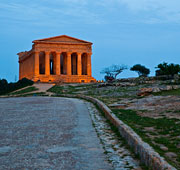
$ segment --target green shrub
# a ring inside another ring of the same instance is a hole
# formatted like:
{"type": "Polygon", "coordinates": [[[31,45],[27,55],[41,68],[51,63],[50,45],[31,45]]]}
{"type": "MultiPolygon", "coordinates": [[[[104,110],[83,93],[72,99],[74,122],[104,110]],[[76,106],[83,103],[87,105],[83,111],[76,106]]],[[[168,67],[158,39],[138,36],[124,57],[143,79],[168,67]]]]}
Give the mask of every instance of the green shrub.
{"type": "Polygon", "coordinates": [[[174,63],[169,64],[164,62],[165,63],[160,64],[156,67],[157,71],[156,69],[156,76],[169,75],[174,76],[176,74],[180,73],[180,65],[178,64],[172,64],[174,63]]]}
{"type": "Polygon", "coordinates": [[[3,95],[19,89],[27,86],[35,84],[34,83],[34,82],[26,78],[24,78],[15,83],[8,83],[7,80],[4,79],[0,80],[0,95],[3,95]]]}

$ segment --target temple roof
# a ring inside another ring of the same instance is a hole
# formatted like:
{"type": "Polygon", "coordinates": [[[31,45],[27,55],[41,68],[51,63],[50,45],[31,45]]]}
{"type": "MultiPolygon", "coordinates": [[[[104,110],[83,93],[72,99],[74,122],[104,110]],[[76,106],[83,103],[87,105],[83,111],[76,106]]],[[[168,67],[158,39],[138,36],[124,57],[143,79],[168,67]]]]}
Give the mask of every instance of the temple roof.
{"type": "Polygon", "coordinates": [[[82,40],[72,37],[65,35],[61,35],[59,36],[51,37],[42,39],[34,40],[33,43],[66,43],[70,44],[68,43],[75,44],[93,44],[90,42],[82,40]]]}

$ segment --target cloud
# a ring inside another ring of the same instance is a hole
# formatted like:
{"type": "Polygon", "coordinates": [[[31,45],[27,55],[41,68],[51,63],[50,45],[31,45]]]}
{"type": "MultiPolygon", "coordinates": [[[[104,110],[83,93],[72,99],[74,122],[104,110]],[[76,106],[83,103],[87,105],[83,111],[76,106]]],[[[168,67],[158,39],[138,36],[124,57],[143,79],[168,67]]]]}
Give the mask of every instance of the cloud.
{"type": "Polygon", "coordinates": [[[150,24],[165,23],[176,23],[180,24],[180,0],[98,0],[95,4],[105,8],[104,10],[107,12],[111,11],[115,14],[119,16],[120,19],[123,14],[125,19],[127,16],[128,18],[127,21],[131,23],[133,22],[150,24]],[[128,20],[129,18],[132,20],[128,20]]]}
{"type": "Polygon", "coordinates": [[[88,2],[88,0],[62,0],[66,3],[69,3],[73,4],[71,3],[81,5],[86,5],[88,2]]]}
{"type": "Polygon", "coordinates": [[[66,23],[67,24],[71,24],[75,23],[77,24],[81,23],[88,24],[88,23],[95,24],[99,24],[103,22],[103,20],[98,17],[102,15],[95,12],[94,12],[87,5],[88,1],[82,0],[64,0],[60,1],[56,0],[52,1],[47,0],[41,1],[37,1],[33,0],[25,2],[18,3],[18,0],[16,0],[16,3],[8,2],[0,2],[0,20],[4,19],[8,19],[10,21],[14,22],[15,20],[19,22],[21,21],[23,22],[25,21],[33,23],[33,24],[40,23],[54,24],[62,24],[66,23]]]}
{"type": "Polygon", "coordinates": [[[166,23],[171,22],[176,23],[180,23],[180,1],[178,0],[117,0],[120,5],[125,5],[129,10],[130,11],[135,14],[142,13],[148,13],[154,16],[152,19],[150,16],[151,23],[164,22],[166,23]],[[156,22],[151,22],[154,20],[156,22]]]}
{"type": "Polygon", "coordinates": [[[14,0],[13,2],[9,2],[2,0],[0,3],[0,23],[4,20],[12,21],[25,22],[33,24],[56,24],[57,22],[60,24],[101,24],[108,23],[106,24],[119,23],[142,23],[146,24],[169,23],[180,23],[180,0],[100,0],[93,2],[93,4],[91,0],[55,0],[51,1],[47,0],[38,0],[40,1],[32,0],[31,1],[27,0],[22,1],[20,0],[14,0]]]}
{"type": "Polygon", "coordinates": [[[170,0],[172,1],[166,0],[116,0],[120,3],[126,4],[127,5],[129,9],[136,11],[143,11],[141,10],[148,11],[146,10],[150,11],[155,9],[172,11],[176,10],[180,10],[180,1],[178,0],[170,0]]]}

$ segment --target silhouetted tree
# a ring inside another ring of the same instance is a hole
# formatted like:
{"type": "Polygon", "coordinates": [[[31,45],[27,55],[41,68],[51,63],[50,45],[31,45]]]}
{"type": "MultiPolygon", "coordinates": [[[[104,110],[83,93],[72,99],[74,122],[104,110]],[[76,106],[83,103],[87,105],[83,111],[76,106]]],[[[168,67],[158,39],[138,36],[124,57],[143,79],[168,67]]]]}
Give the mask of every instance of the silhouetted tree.
{"type": "Polygon", "coordinates": [[[134,71],[138,73],[139,77],[141,76],[145,76],[146,77],[150,74],[150,70],[144,66],[139,64],[137,64],[130,68],[131,71],[134,71]]]}
{"type": "Polygon", "coordinates": [[[154,68],[158,69],[156,71],[156,76],[167,75],[175,76],[173,75],[180,73],[180,65],[178,64],[172,64],[174,63],[169,64],[165,62],[160,64],[156,67],[154,68]]]}
{"type": "Polygon", "coordinates": [[[105,79],[106,81],[111,80],[112,80],[116,79],[119,74],[124,70],[127,69],[127,66],[123,65],[112,65],[112,66],[105,68],[100,72],[103,74],[105,74],[105,79]]]}

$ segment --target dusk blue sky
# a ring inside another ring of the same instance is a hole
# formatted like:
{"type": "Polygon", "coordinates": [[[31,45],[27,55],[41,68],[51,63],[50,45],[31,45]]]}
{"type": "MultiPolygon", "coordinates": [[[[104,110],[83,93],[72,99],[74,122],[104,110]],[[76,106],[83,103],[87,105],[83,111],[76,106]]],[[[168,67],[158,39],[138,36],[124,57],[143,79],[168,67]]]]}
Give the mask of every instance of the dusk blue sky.
{"type": "MultiPolygon", "coordinates": [[[[180,0],[98,0],[96,1],[88,0],[6,0],[0,0],[0,79],[5,78],[9,81],[14,81],[16,75],[18,78],[18,58],[17,53],[23,51],[31,49],[33,40],[54,36],[62,35],[66,35],[93,42],[92,68],[94,77],[101,80],[104,76],[99,72],[105,67],[107,67],[113,64],[124,64],[130,67],[135,64],[141,64],[151,69],[151,75],[154,75],[155,67],[158,64],[164,61],[172,63],[180,64],[180,0]]],[[[138,75],[136,73],[129,71],[124,71],[119,77],[133,77],[138,75]]]]}

